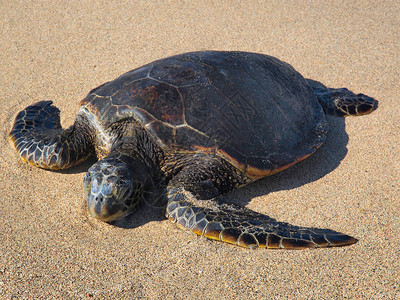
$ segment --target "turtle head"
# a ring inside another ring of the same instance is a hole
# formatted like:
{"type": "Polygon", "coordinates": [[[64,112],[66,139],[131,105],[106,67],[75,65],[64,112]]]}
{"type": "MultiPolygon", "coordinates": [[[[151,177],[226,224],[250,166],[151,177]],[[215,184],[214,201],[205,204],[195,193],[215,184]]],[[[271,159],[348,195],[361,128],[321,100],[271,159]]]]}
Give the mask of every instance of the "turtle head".
{"type": "Polygon", "coordinates": [[[149,175],[144,163],[139,159],[134,159],[125,155],[120,155],[116,156],[109,156],[97,162],[89,169],[84,178],[83,184],[89,211],[92,216],[102,221],[109,222],[123,217],[132,212],[143,199],[146,182],[146,179],[149,175]]]}

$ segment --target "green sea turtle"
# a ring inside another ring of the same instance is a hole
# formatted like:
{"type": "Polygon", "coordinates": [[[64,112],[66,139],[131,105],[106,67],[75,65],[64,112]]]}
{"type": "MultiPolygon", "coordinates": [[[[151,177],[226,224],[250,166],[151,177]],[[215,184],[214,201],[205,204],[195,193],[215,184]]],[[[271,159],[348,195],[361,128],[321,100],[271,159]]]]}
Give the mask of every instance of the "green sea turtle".
{"type": "Polygon", "coordinates": [[[376,109],[378,104],[373,98],[344,89],[317,87],[294,70],[290,65],[270,56],[243,52],[204,51],[178,55],[156,61],[129,72],[92,90],[81,102],[75,123],[67,129],[61,129],[58,109],[49,101],[38,102],[24,109],[17,116],[10,137],[23,160],[43,169],[66,169],[83,161],[95,152],[99,160],[88,170],[84,180],[84,189],[90,214],[97,219],[109,222],[131,213],[156,186],[164,185],[163,195],[168,219],[205,237],[246,247],[287,248],[292,249],[349,245],[356,241],[353,237],[325,229],[304,228],[278,222],[265,216],[229,203],[221,203],[219,196],[256,180],[283,170],[304,159],[317,150],[325,140],[328,128],[325,113],[342,116],[367,114],[376,109]]]}

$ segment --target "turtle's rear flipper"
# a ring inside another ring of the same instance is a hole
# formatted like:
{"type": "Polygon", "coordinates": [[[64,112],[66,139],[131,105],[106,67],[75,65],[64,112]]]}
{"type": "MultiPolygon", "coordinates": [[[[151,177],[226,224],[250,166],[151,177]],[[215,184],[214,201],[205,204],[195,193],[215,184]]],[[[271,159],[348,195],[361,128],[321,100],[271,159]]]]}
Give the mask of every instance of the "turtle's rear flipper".
{"type": "Polygon", "coordinates": [[[87,132],[88,130],[78,118],[74,125],[65,130],[61,128],[59,115],[60,111],[52,105],[52,101],[42,101],[29,106],[17,114],[12,130],[9,135],[22,159],[35,166],[46,169],[64,169],[72,166],[87,158],[92,152],[92,146],[87,132]]]}
{"type": "Polygon", "coordinates": [[[324,109],[327,114],[334,115],[342,116],[357,115],[363,115],[368,114],[375,110],[378,106],[378,101],[370,97],[363,94],[355,94],[347,89],[345,88],[336,89],[330,88],[314,88],[314,91],[316,94],[320,103],[324,109]]]}
{"type": "Polygon", "coordinates": [[[214,207],[208,208],[197,206],[191,203],[193,199],[193,195],[181,188],[177,188],[169,187],[167,193],[168,203],[166,216],[173,222],[176,223],[181,227],[188,228],[197,234],[212,239],[248,248],[293,249],[328,247],[342,246],[354,244],[357,240],[350,236],[326,229],[305,228],[295,226],[285,223],[278,222],[266,216],[232,204],[215,204],[214,207]]]}

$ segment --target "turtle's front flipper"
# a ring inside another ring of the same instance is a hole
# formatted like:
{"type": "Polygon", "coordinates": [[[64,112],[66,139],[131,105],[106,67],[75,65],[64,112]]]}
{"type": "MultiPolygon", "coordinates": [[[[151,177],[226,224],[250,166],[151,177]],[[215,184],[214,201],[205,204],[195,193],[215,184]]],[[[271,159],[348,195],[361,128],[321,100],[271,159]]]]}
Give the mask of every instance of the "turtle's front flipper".
{"type": "Polygon", "coordinates": [[[232,204],[221,204],[213,203],[213,207],[203,207],[197,206],[193,203],[194,195],[182,188],[168,187],[167,193],[168,203],[166,215],[173,222],[178,224],[178,226],[192,230],[196,234],[212,239],[249,248],[296,249],[342,246],[354,244],[357,240],[350,236],[325,229],[306,228],[294,226],[286,223],[278,222],[266,216],[232,204]]]}
{"type": "Polygon", "coordinates": [[[345,88],[333,89],[335,88],[317,88],[313,87],[314,91],[320,103],[324,109],[327,114],[334,115],[342,116],[359,115],[363,115],[368,114],[375,110],[378,106],[378,101],[370,97],[363,94],[355,94],[349,90],[345,88]]]}
{"type": "Polygon", "coordinates": [[[85,159],[93,152],[93,148],[88,129],[79,115],[74,125],[65,130],[61,128],[59,115],[60,111],[52,105],[52,101],[41,101],[30,106],[19,112],[16,118],[12,129],[9,135],[22,159],[35,166],[46,169],[66,169],[80,162],[85,159]]]}

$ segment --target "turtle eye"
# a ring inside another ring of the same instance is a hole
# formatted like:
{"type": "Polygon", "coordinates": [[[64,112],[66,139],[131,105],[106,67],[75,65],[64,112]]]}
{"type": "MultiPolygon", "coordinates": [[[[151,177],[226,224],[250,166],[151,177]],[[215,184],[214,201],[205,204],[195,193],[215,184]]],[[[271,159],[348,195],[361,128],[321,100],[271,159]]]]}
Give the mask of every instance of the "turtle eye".
{"type": "Polygon", "coordinates": [[[92,183],[91,185],[92,180],[91,175],[89,172],[87,172],[84,177],[83,184],[84,190],[86,195],[89,195],[91,191],[91,187],[92,183]]]}

